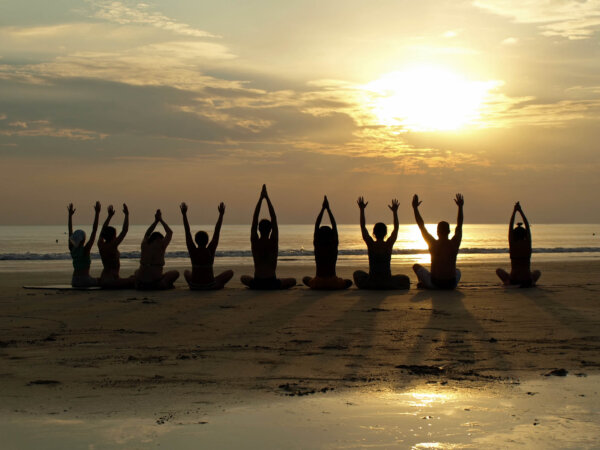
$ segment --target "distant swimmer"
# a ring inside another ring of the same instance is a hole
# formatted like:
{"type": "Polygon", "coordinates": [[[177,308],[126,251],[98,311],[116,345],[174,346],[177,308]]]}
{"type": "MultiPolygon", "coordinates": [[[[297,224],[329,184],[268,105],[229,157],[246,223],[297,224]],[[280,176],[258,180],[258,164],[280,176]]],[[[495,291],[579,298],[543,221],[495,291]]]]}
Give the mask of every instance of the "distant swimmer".
{"type": "Polygon", "coordinates": [[[379,222],[374,225],[373,232],[374,240],[369,234],[366,228],[365,209],[368,204],[363,197],[359,197],[357,203],[360,210],[360,225],[363,239],[367,245],[369,262],[369,274],[361,270],[354,272],[354,282],[359,289],[385,290],[397,290],[410,288],[410,280],[408,276],[404,275],[392,275],[391,270],[391,260],[393,247],[398,235],[399,224],[397,211],[399,206],[398,200],[393,199],[392,204],[387,207],[393,212],[394,227],[392,232],[386,241],[387,227],[384,223],[379,222]]]}
{"type": "Polygon", "coordinates": [[[73,266],[72,287],[90,287],[98,285],[98,279],[90,276],[89,271],[91,264],[91,258],[90,253],[95,241],[101,207],[100,203],[96,202],[94,207],[95,213],[94,221],[91,234],[89,239],[86,244],[86,233],[80,229],[73,231],[72,222],[72,217],[76,211],[71,202],[68,206],[68,226],[69,242],[68,246],[72,259],[73,266]]]}
{"type": "Polygon", "coordinates": [[[336,265],[338,253],[338,232],[335,220],[330,208],[327,197],[325,196],[320,212],[316,220],[313,241],[316,266],[316,277],[304,277],[303,283],[312,289],[321,290],[335,290],[346,289],[352,285],[352,281],[338,277],[336,274],[336,265]],[[331,226],[321,226],[321,222],[325,211],[327,211],[331,226]]]}
{"type": "Polygon", "coordinates": [[[116,229],[109,225],[111,220],[116,212],[111,204],[107,209],[108,215],[102,227],[98,241],[98,247],[103,265],[103,270],[99,282],[100,286],[106,289],[125,289],[134,287],[135,277],[134,275],[127,278],[121,278],[119,273],[120,271],[120,254],[118,247],[124,239],[127,234],[129,225],[129,212],[126,204],[123,204],[124,221],[121,232],[117,235],[116,229]]]}
{"type": "Polygon", "coordinates": [[[464,197],[459,192],[454,200],[458,207],[458,212],[457,223],[454,236],[449,240],[450,228],[448,222],[442,221],[438,223],[437,228],[438,239],[437,240],[428,232],[418,209],[421,203],[417,195],[414,195],[412,203],[415,219],[424,239],[428,246],[431,257],[431,273],[420,264],[414,264],[413,269],[419,280],[417,288],[434,289],[453,289],[457,286],[461,276],[461,272],[456,267],[456,260],[462,237],[463,213],[464,197]]]}
{"type": "Polygon", "coordinates": [[[517,285],[521,287],[534,287],[541,274],[540,270],[531,271],[530,267],[530,263],[532,251],[532,242],[529,222],[523,212],[519,202],[517,202],[514,206],[510,221],[508,238],[511,263],[511,270],[510,274],[500,268],[495,271],[505,286],[513,285],[517,285]],[[525,229],[520,222],[514,227],[515,217],[517,212],[520,214],[525,224],[525,229]]]}
{"type": "Polygon", "coordinates": [[[174,283],[179,276],[179,271],[173,271],[163,272],[163,268],[165,264],[165,252],[172,238],[173,233],[169,226],[164,222],[160,209],[155,212],[155,220],[145,233],[141,246],[140,266],[135,275],[135,288],[141,290],[162,290],[174,288],[174,283]],[[165,237],[162,233],[154,231],[158,223],[162,225],[165,231],[165,237]]]}
{"type": "Polygon", "coordinates": [[[232,278],[234,274],[232,270],[228,270],[215,277],[213,271],[213,265],[216,251],[218,244],[225,208],[224,202],[219,204],[218,208],[219,216],[215,226],[212,239],[209,244],[209,235],[204,231],[198,231],[193,240],[191,234],[190,227],[187,216],[188,207],[185,203],[181,203],[180,208],[182,213],[186,239],[186,243],[192,264],[192,271],[186,270],[184,273],[185,278],[191,290],[213,290],[222,289],[228,281],[232,278]]]}
{"type": "Polygon", "coordinates": [[[287,289],[295,286],[296,282],[295,278],[289,278],[277,279],[276,272],[278,253],[278,227],[275,212],[267,192],[265,184],[263,185],[257,205],[254,212],[251,228],[251,246],[255,269],[254,278],[247,275],[241,276],[241,282],[245,285],[252,289],[263,290],[272,290],[287,289]],[[258,220],[262,202],[264,199],[267,204],[271,220],[264,219],[259,222],[258,220]]]}

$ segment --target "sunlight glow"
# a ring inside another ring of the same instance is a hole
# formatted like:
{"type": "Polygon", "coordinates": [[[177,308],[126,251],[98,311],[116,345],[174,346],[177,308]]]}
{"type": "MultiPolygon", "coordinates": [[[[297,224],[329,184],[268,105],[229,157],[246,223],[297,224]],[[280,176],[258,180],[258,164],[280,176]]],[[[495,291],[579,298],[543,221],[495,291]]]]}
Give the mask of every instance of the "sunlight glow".
{"type": "Polygon", "coordinates": [[[421,391],[416,392],[411,392],[409,397],[412,397],[412,401],[409,400],[409,403],[411,403],[415,406],[429,406],[436,403],[443,403],[453,397],[448,393],[431,392],[421,391]]]}
{"type": "Polygon", "coordinates": [[[476,122],[480,116],[482,107],[491,90],[499,86],[501,81],[472,81],[444,68],[433,66],[419,66],[400,71],[389,73],[362,87],[373,98],[370,107],[379,124],[389,126],[400,126],[411,131],[433,131],[456,130],[476,122]]]}

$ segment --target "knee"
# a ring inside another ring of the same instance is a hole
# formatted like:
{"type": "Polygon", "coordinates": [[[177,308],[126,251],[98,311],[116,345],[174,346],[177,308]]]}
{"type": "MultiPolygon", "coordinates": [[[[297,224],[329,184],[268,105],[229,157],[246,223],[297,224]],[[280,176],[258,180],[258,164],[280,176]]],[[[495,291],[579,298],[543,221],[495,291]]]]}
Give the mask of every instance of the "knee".
{"type": "Polygon", "coordinates": [[[353,273],[353,278],[354,280],[361,279],[369,275],[365,272],[361,270],[358,270],[353,273]]]}
{"type": "Polygon", "coordinates": [[[419,273],[417,272],[420,271],[423,267],[423,266],[417,263],[415,263],[412,267],[412,268],[415,273],[419,273]]]}
{"type": "Polygon", "coordinates": [[[234,273],[232,270],[226,270],[221,274],[221,278],[222,277],[226,279],[229,280],[233,277],[234,273]]]}
{"type": "Polygon", "coordinates": [[[283,278],[285,279],[281,279],[281,285],[282,289],[287,289],[292,287],[296,285],[296,279],[294,278],[283,278]]]}

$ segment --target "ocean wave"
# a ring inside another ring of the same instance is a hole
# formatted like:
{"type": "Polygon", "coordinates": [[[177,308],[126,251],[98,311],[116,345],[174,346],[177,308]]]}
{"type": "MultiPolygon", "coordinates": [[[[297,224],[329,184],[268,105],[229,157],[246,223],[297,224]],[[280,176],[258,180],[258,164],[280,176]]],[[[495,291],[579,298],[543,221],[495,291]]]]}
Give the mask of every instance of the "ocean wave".
{"type": "MultiPolygon", "coordinates": [[[[70,253],[28,253],[8,253],[0,254],[0,261],[18,261],[71,260],[70,253]]],[[[578,247],[574,248],[558,247],[553,248],[534,248],[532,253],[549,254],[576,253],[600,253],[600,247],[578,247]]],[[[508,248],[462,248],[459,253],[464,254],[508,254],[508,248]]],[[[314,255],[313,250],[295,249],[284,249],[279,252],[279,258],[287,258],[310,257],[314,255]]],[[[224,250],[222,251],[217,251],[217,257],[222,258],[252,258],[251,250],[224,250]]],[[[413,255],[428,254],[428,249],[393,249],[393,255],[413,255]]],[[[367,256],[367,250],[365,249],[339,249],[339,256],[367,256]]],[[[188,251],[167,252],[166,257],[170,259],[185,258],[189,258],[188,251]]],[[[140,251],[133,251],[131,252],[121,252],[121,259],[140,259],[140,251]]],[[[94,253],[90,256],[94,259],[99,259],[98,253],[94,253]]]]}

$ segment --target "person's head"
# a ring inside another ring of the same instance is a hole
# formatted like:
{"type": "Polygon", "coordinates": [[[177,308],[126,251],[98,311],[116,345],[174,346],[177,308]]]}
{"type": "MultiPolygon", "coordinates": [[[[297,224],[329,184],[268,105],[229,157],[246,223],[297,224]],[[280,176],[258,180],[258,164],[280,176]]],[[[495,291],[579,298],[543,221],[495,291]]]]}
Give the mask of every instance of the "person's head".
{"type": "Polygon", "coordinates": [[[387,227],[384,223],[380,222],[379,222],[374,225],[373,232],[373,234],[377,240],[380,240],[384,238],[387,234],[387,227]]]}
{"type": "Polygon", "coordinates": [[[74,231],[72,235],[70,237],[70,241],[73,246],[73,247],[77,247],[81,246],[85,242],[86,236],[86,235],[85,231],[84,231],[80,229],[74,231]]]}
{"type": "Polygon", "coordinates": [[[165,237],[162,234],[162,233],[156,231],[152,233],[148,239],[148,244],[152,243],[152,242],[161,240],[165,237]]]}
{"type": "Polygon", "coordinates": [[[437,234],[439,238],[443,237],[447,238],[450,233],[450,227],[449,223],[445,221],[442,221],[438,223],[437,228],[437,234]]]}
{"type": "Polygon", "coordinates": [[[334,235],[333,232],[332,228],[328,226],[322,226],[318,229],[317,233],[316,240],[318,244],[325,245],[330,244],[333,240],[334,235]]]}
{"type": "Polygon", "coordinates": [[[516,228],[513,229],[512,235],[513,239],[517,241],[524,240],[527,238],[527,234],[526,229],[522,227],[523,223],[518,223],[516,228]]]}
{"type": "Polygon", "coordinates": [[[194,239],[199,248],[203,248],[207,245],[209,238],[208,234],[204,231],[198,231],[195,235],[194,239]]]}
{"type": "Polygon", "coordinates": [[[258,227],[258,229],[260,233],[261,237],[268,237],[272,229],[272,222],[267,219],[263,219],[259,222],[258,227]]]}
{"type": "Polygon", "coordinates": [[[106,242],[110,242],[116,238],[116,230],[115,228],[111,226],[107,226],[102,230],[101,234],[101,238],[103,238],[106,242]]]}

